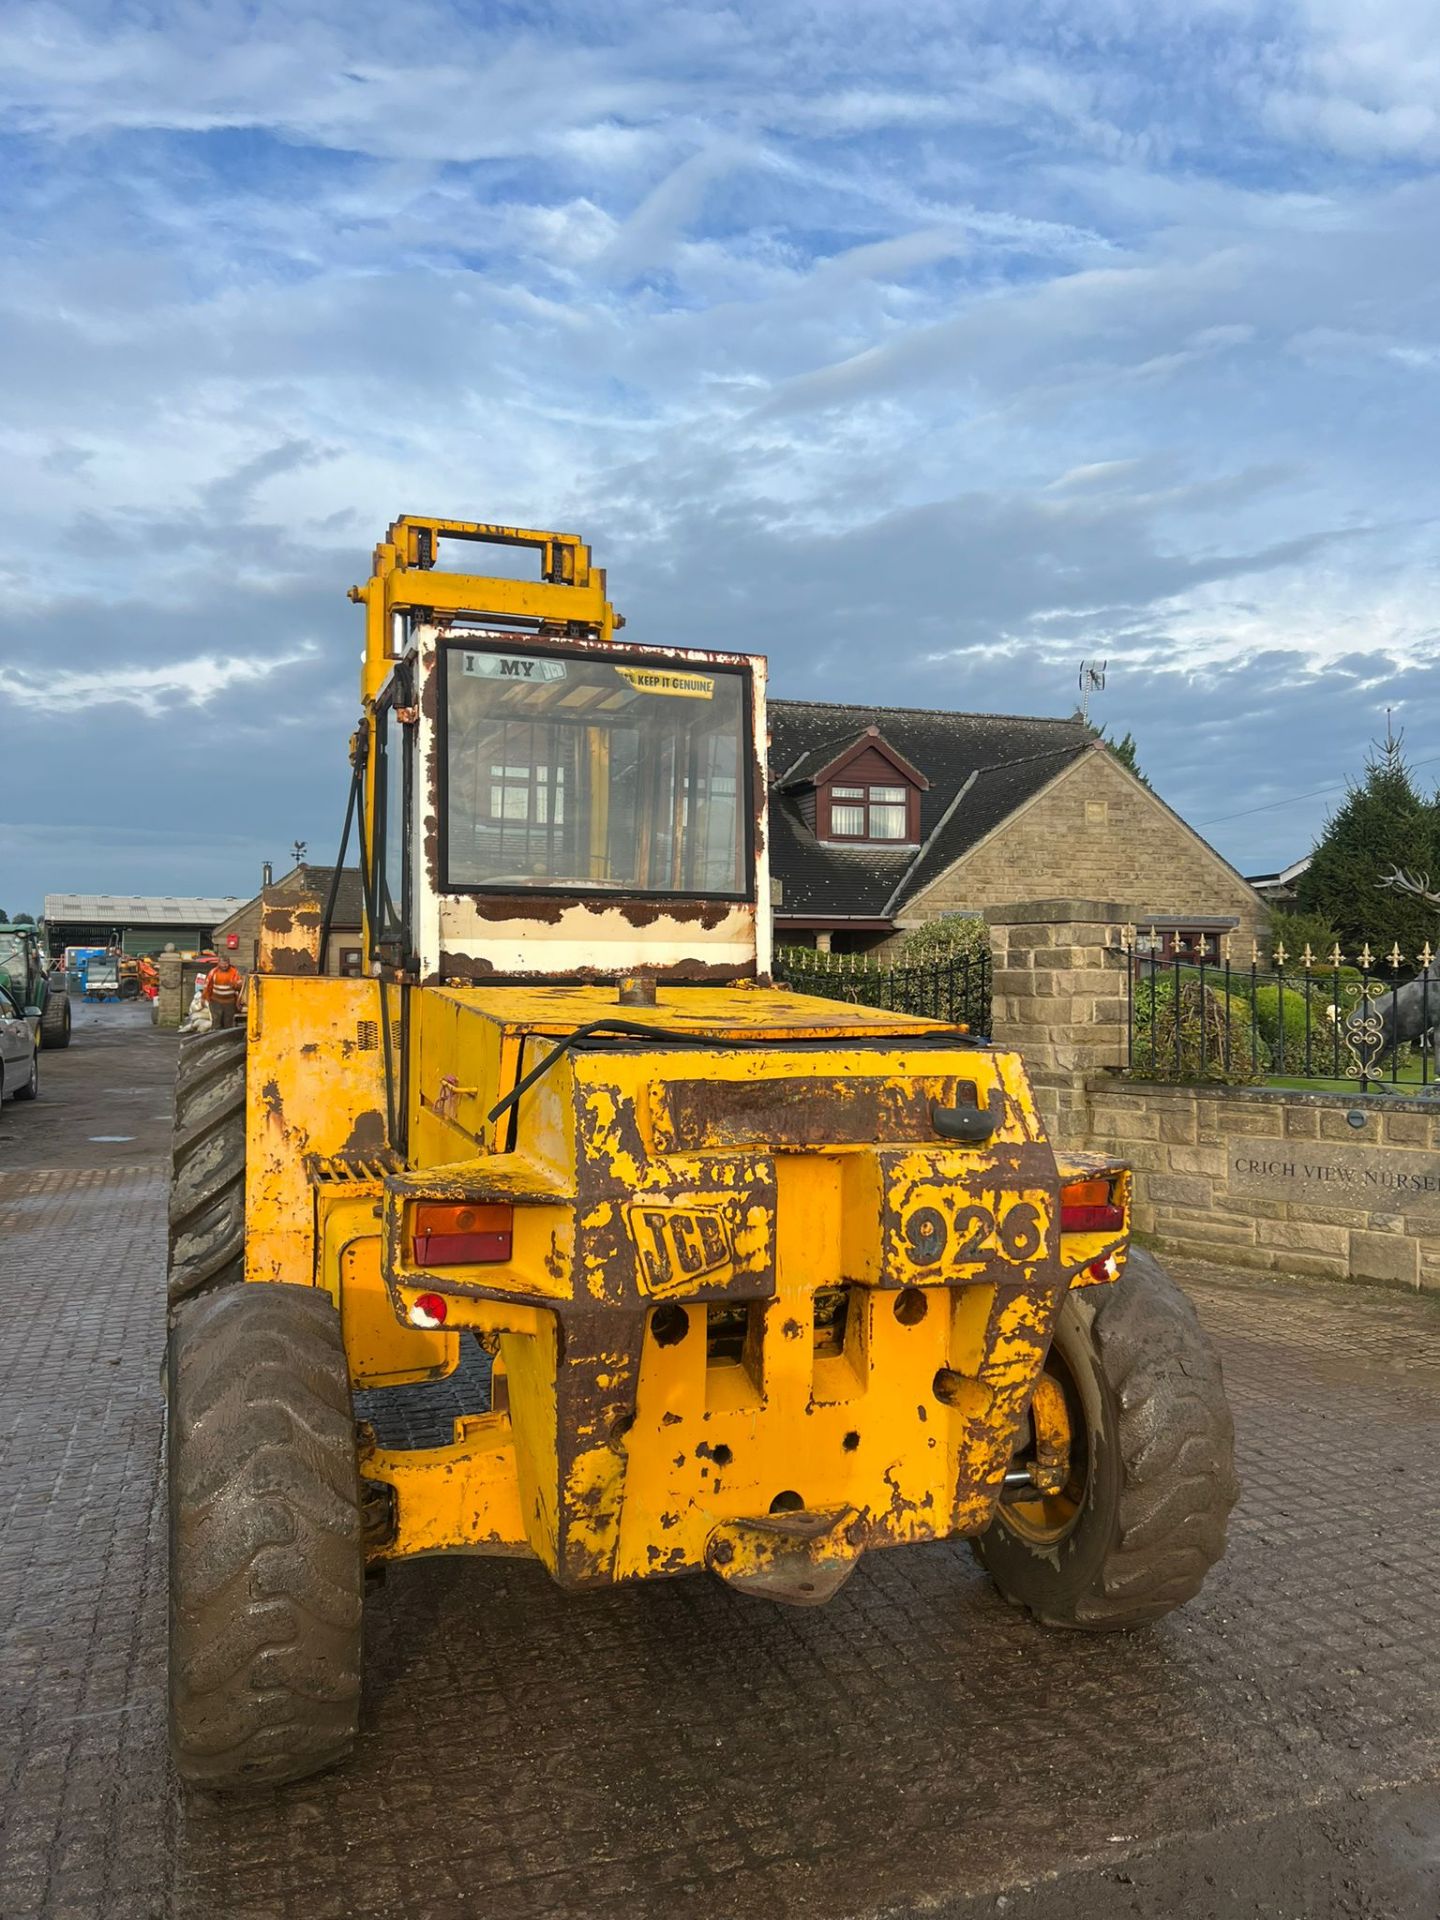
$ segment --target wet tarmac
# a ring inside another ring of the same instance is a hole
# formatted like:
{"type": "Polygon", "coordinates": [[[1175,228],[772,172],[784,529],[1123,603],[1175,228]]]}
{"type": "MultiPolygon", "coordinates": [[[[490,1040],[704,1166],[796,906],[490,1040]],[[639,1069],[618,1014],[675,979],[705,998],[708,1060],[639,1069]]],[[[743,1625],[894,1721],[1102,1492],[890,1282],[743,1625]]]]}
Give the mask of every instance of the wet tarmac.
{"type": "Polygon", "coordinates": [[[1244,1487],[1227,1559],[1196,1602],[1147,1633],[1097,1638],[1048,1634],[999,1602],[962,1545],[875,1555],[826,1609],[776,1609],[700,1579],[566,1600],[526,1564],[455,1559],[402,1567],[369,1601],[365,1730],[354,1762],[326,1778],[226,1802],[179,1795],[165,1762],[161,1351],[167,1111],[176,1043],[128,1008],[81,1009],[71,1050],[42,1057],[42,1101],[0,1110],[0,1432],[7,1499],[0,1507],[0,1917],[316,1920],[351,1915],[512,1920],[871,1920],[1003,1913],[1010,1920],[1099,1920],[1135,1915],[1205,1920],[1436,1920],[1440,1893],[1440,1301],[1315,1283],[1265,1284],[1191,1266],[1180,1273],[1222,1349],[1237,1422],[1244,1487]]]}

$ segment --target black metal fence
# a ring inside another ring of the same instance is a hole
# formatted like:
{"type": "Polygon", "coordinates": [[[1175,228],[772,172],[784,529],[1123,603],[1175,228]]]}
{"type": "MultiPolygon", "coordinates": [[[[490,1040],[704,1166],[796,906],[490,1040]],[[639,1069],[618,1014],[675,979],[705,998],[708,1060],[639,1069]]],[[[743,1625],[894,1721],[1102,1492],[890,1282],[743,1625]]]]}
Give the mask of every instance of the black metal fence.
{"type": "Polygon", "coordinates": [[[1262,968],[1257,952],[1247,967],[1226,959],[1195,961],[1166,958],[1141,948],[1127,948],[1127,1069],[1134,1078],[1243,1084],[1270,1081],[1327,1081],[1419,1091],[1435,1082],[1440,1006],[1440,981],[1429,946],[1411,961],[1396,950],[1377,958],[1366,945],[1350,960],[1337,949],[1321,961],[1307,950],[1294,960],[1280,946],[1262,968]]]}
{"type": "Polygon", "coordinates": [[[944,955],[923,963],[887,965],[861,955],[831,954],[803,948],[780,948],[773,961],[773,977],[798,991],[966,1026],[976,1036],[989,1036],[991,1017],[991,961],[988,951],[944,955]]]}

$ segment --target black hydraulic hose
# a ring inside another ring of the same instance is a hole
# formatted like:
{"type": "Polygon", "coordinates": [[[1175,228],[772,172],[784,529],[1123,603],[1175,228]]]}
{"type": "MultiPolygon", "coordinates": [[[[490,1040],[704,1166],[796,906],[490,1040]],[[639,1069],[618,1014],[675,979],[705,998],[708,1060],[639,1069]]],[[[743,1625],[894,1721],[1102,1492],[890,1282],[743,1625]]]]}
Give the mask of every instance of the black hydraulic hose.
{"type": "Polygon", "coordinates": [[[372,898],[371,870],[363,806],[358,813],[357,849],[361,873],[362,895],[369,940],[366,957],[367,965],[374,959],[374,938],[377,903],[372,898]]]}
{"type": "Polygon", "coordinates": [[[398,1133],[392,1036],[388,1010],[385,981],[382,973],[376,979],[379,1000],[386,1103],[386,1123],[387,1143],[393,1148],[397,1146],[398,1133]]]}
{"type": "MultiPolygon", "coordinates": [[[[394,1069],[391,1034],[383,975],[376,975],[379,1005],[386,1102],[386,1143],[393,1148],[397,1139],[394,1069]]],[[[370,936],[368,954],[373,963],[376,902],[372,898],[371,865],[364,810],[361,806],[357,816],[357,845],[367,926],[370,936]]],[[[363,776],[364,759],[357,761],[356,774],[357,783],[363,776]]]]}
{"type": "MultiPolygon", "coordinates": [[[[514,1105],[569,1050],[594,1034],[612,1034],[665,1042],[672,1045],[743,1050],[770,1047],[806,1052],[817,1047],[832,1050],[845,1039],[801,1040],[789,1034],[725,1036],[693,1030],[679,1030],[617,1018],[600,1019],[580,1027],[561,1040],[490,1109],[486,1117],[491,1124],[514,1105]]],[[[969,1046],[978,1044],[969,1036],[942,1032],[913,1035],[883,1036],[848,1041],[851,1048],[875,1045],[915,1048],[969,1046]]]]}
{"type": "Polygon", "coordinates": [[[353,773],[340,845],[327,896],[321,928],[318,965],[319,974],[325,975],[329,943],[342,875],[363,778],[363,762],[357,761],[353,773]]]}
{"type": "Polygon", "coordinates": [[[596,1033],[610,1033],[685,1044],[725,1047],[752,1046],[764,1043],[753,1035],[741,1040],[728,1039],[702,1033],[680,1031],[617,1018],[599,1020],[580,1027],[558,1042],[487,1114],[487,1121],[492,1123],[511,1107],[569,1050],[584,1039],[596,1033]]]}

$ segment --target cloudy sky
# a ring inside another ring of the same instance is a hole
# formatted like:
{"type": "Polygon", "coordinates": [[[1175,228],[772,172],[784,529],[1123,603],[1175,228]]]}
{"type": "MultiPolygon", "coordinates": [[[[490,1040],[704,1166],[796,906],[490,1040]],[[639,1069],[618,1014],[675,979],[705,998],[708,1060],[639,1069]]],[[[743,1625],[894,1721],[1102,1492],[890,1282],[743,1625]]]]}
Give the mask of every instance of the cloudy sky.
{"type": "Polygon", "coordinates": [[[0,13],[0,149],[6,270],[1,281],[0,904],[17,911],[62,888],[246,893],[297,836],[330,858],[344,803],[361,631],[344,594],[387,521],[402,510],[563,526],[591,537],[633,638],[767,650],[780,694],[1056,714],[1072,710],[1081,657],[1109,659],[1099,718],[1134,734],[1159,790],[1246,871],[1302,853],[1392,704],[1422,778],[1440,779],[1436,517],[1440,502],[1440,21],[1425,0],[1005,0],[1004,5],[761,0],[722,5],[336,3],[8,4],[0,13]]]}

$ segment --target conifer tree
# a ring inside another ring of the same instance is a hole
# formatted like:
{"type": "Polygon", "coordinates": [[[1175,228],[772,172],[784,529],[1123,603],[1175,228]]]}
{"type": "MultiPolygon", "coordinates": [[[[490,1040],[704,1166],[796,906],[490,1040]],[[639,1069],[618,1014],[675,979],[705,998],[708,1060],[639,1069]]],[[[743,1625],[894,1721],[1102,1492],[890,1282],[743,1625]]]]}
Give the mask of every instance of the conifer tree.
{"type": "Polygon", "coordinates": [[[1132,732],[1128,731],[1119,741],[1114,740],[1107,731],[1102,732],[1101,737],[1114,756],[1138,779],[1148,788],[1151,784],[1138,764],[1138,749],[1132,732]]]}
{"type": "Polygon", "coordinates": [[[1390,735],[1373,745],[1363,781],[1350,787],[1346,799],[1330,817],[1307,870],[1297,882],[1297,903],[1302,910],[1320,915],[1335,928],[1349,957],[1367,940],[1378,960],[1396,944],[1410,964],[1426,942],[1440,951],[1440,914],[1414,896],[1382,889],[1380,882],[1396,867],[1432,875],[1432,885],[1440,886],[1436,854],[1440,841],[1440,819],[1435,802],[1420,796],[1402,751],[1403,736],[1390,735]]]}

